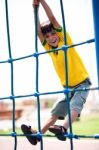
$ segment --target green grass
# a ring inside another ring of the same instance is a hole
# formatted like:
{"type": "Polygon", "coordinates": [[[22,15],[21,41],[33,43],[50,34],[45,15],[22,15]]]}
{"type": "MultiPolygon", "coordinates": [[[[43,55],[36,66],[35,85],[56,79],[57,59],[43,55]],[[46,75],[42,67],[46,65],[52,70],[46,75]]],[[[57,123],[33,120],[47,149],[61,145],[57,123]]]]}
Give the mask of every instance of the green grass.
{"type": "Polygon", "coordinates": [[[90,115],[85,115],[81,116],[80,121],[76,121],[73,125],[73,131],[75,134],[86,135],[92,135],[99,134],[99,114],[94,114],[90,115]]]}
{"type": "MultiPolygon", "coordinates": [[[[83,135],[90,135],[88,136],[92,135],[99,134],[99,113],[97,114],[83,115],[81,115],[80,120],[75,122],[72,127],[73,127],[73,132],[74,134],[83,135]]],[[[9,134],[13,131],[11,130],[7,131],[0,131],[0,134],[9,134]]],[[[20,129],[16,129],[16,131],[18,134],[22,133],[20,129]]],[[[46,134],[51,134],[49,132],[46,134]]]]}

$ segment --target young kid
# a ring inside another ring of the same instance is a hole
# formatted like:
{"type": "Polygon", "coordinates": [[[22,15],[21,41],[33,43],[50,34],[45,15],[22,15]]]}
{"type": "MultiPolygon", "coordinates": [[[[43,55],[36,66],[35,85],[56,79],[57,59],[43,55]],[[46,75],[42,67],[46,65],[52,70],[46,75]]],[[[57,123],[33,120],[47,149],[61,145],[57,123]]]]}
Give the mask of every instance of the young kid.
{"type": "MultiPolygon", "coordinates": [[[[41,4],[45,12],[48,17],[49,21],[47,21],[40,25],[40,21],[38,16],[38,36],[42,44],[46,51],[52,50],[54,51],[49,53],[49,54],[52,59],[52,61],[53,65],[62,85],[65,89],[66,85],[65,69],[64,52],[63,50],[56,51],[53,49],[63,47],[61,46],[64,45],[64,38],[63,29],[62,27],[56,19],[51,9],[45,0],[33,0],[33,8],[35,8],[35,6],[40,7],[41,4]]],[[[89,92],[88,90],[84,91],[79,91],[79,89],[85,88],[89,88],[91,84],[89,77],[89,75],[80,57],[76,51],[74,47],[67,49],[68,74],[68,88],[72,90],[68,94],[70,104],[71,120],[72,124],[77,118],[80,114],[86,101],[89,92]]],[[[67,96],[65,96],[64,99],[60,99],[60,100],[56,102],[52,109],[51,113],[51,117],[49,118],[47,122],[41,130],[42,135],[43,134],[48,130],[53,133],[54,133],[56,137],[60,140],[65,141],[66,139],[67,138],[63,135],[66,134],[69,127],[69,121],[67,111],[67,96]],[[65,119],[63,125],[55,125],[55,122],[59,119],[65,119]]],[[[38,131],[34,131],[31,127],[24,124],[22,124],[21,128],[24,134],[34,134],[38,131]]],[[[34,145],[36,145],[40,140],[38,137],[32,136],[26,136],[30,143],[34,145]]],[[[70,36],[68,32],[66,32],[67,41],[67,45],[69,45],[73,44],[73,43],[70,36]]]]}

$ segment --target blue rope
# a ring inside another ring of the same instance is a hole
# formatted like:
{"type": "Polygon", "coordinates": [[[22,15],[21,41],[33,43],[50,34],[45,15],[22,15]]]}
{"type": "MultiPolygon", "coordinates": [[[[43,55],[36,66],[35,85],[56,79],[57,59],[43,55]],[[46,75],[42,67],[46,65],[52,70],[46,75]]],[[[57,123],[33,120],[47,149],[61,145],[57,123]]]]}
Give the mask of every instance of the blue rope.
{"type": "MultiPolygon", "coordinates": [[[[35,20],[34,19],[35,23],[35,53],[38,53],[38,42],[37,38],[38,40],[37,35],[38,31],[37,33],[38,21],[38,6],[35,6],[34,11],[35,11],[34,15],[35,14],[34,18],[35,20]]],[[[38,56],[34,58],[36,58],[36,90],[37,94],[39,91],[39,86],[38,88],[39,80],[39,60],[38,55],[35,56],[38,56]]],[[[38,115],[38,129],[40,133],[41,131],[41,124],[40,117],[41,119],[40,114],[40,99],[39,95],[37,95],[37,101],[38,115]]],[[[40,145],[42,146],[40,146],[41,150],[43,150],[43,140],[41,139],[40,145]]]]}
{"type": "MultiPolygon", "coordinates": [[[[65,137],[69,139],[73,138],[74,139],[99,139],[99,134],[93,135],[82,135],[68,134],[64,134],[64,138],[65,137]]],[[[55,135],[47,134],[43,134],[39,132],[36,134],[26,134],[27,136],[40,137],[38,138],[47,137],[57,137],[55,135]]],[[[0,136],[6,136],[17,137],[15,136],[19,137],[17,136],[21,137],[19,136],[23,137],[25,135],[21,134],[18,134],[14,132],[13,132],[9,134],[0,134],[0,136]]],[[[61,136],[60,135],[60,137],[61,137],[61,136]]]]}
{"type": "MultiPolygon", "coordinates": [[[[9,22],[8,7],[8,2],[9,1],[5,0],[5,6],[6,16],[6,20],[7,34],[8,45],[9,57],[10,61],[12,59],[11,48],[10,35],[9,26],[9,22]]],[[[14,96],[14,81],[13,66],[13,62],[12,61],[8,62],[10,63],[11,75],[11,96],[14,96]]],[[[12,103],[13,107],[12,122],[13,131],[15,134],[15,100],[13,97],[11,98],[13,105],[12,103]]],[[[17,148],[17,138],[18,137],[14,136],[15,145],[14,146],[14,150],[18,149],[17,148]]]]}
{"type": "MultiPolygon", "coordinates": [[[[48,50],[44,52],[37,52],[26,56],[15,58],[10,59],[2,61],[0,61],[0,63],[7,63],[13,61],[17,61],[30,58],[31,57],[36,57],[40,55],[43,55],[44,54],[53,52],[53,48],[52,50],[48,50]]],[[[95,39],[91,39],[89,40],[75,44],[69,45],[63,45],[62,47],[54,49],[56,51],[64,50],[65,52],[66,49],[78,46],[85,44],[89,44],[95,42],[95,39]]]]}
{"type": "MultiPolygon", "coordinates": [[[[64,84],[66,84],[66,88],[68,88],[68,65],[67,54],[68,48],[66,47],[67,43],[66,34],[66,29],[65,20],[64,11],[63,4],[62,0],[60,0],[61,12],[63,25],[64,33],[64,45],[65,45],[63,49],[64,50],[64,54],[65,66],[65,79],[66,83],[64,84]]],[[[72,134],[72,126],[71,117],[70,106],[69,93],[67,89],[66,96],[68,98],[65,99],[67,102],[68,113],[69,123],[70,134],[72,134]]],[[[71,150],[73,150],[73,140],[74,139],[70,138],[70,142],[71,150]]]]}
{"type": "Polygon", "coordinates": [[[18,99],[19,98],[32,97],[37,97],[39,94],[39,96],[46,95],[58,94],[62,93],[66,94],[67,92],[76,91],[85,91],[89,90],[87,91],[91,90],[89,91],[99,90],[99,87],[94,87],[92,88],[88,88],[78,89],[72,90],[68,88],[67,89],[65,88],[64,90],[60,91],[44,92],[45,93],[37,93],[25,95],[18,95],[14,96],[16,95],[12,96],[4,97],[0,97],[0,100],[4,100],[5,98],[5,100],[14,98],[18,99]]]}

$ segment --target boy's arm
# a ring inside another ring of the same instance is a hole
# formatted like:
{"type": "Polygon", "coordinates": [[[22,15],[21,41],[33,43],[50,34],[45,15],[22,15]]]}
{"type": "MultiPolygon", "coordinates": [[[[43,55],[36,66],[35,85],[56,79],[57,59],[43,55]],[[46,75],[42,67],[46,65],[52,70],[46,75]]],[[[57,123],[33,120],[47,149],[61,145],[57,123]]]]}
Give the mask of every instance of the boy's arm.
{"type": "MultiPolygon", "coordinates": [[[[38,23],[37,21],[38,27],[37,28],[38,36],[41,42],[42,42],[44,38],[42,33],[41,28],[39,17],[39,13],[38,16],[38,23]]],[[[35,6],[39,7],[39,1],[41,0],[33,0],[33,8],[35,9],[35,6]]],[[[35,10],[34,11],[35,14],[35,10]]]]}
{"type": "Polygon", "coordinates": [[[38,36],[41,42],[44,40],[44,37],[42,33],[41,28],[39,16],[38,17],[38,26],[37,30],[38,32],[38,36]]]}
{"type": "Polygon", "coordinates": [[[48,5],[45,0],[39,0],[45,11],[50,21],[54,26],[54,27],[59,28],[61,27],[57,20],[56,19],[51,9],[48,5]]]}

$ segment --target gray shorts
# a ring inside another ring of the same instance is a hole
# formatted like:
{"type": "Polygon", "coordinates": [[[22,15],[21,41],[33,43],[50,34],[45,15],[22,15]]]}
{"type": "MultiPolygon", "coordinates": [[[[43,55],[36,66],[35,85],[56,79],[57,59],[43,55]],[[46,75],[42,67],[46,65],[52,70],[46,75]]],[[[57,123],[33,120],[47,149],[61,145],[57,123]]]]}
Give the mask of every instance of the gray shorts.
{"type": "MultiPolygon", "coordinates": [[[[74,110],[78,112],[80,114],[83,108],[84,104],[86,101],[89,91],[90,90],[81,91],[78,89],[89,88],[91,84],[92,83],[88,80],[85,80],[85,81],[77,86],[76,86],[72,88],[71,87],[71,92],[68,93],[68,97],[70,101],[70,110],[74,110]],[[80,91],[75,91],[78,90],[80,91]]],[[[52,116],[58,116],[59,119],[64,119],[68,112],[67,101],[67,99],[65,95],[64,98],[61,99],[56,102],[53,107],[51,112],[52,116]]]]}

